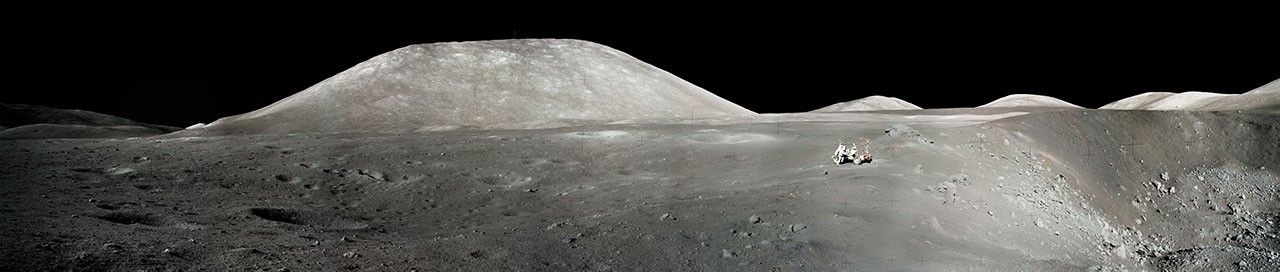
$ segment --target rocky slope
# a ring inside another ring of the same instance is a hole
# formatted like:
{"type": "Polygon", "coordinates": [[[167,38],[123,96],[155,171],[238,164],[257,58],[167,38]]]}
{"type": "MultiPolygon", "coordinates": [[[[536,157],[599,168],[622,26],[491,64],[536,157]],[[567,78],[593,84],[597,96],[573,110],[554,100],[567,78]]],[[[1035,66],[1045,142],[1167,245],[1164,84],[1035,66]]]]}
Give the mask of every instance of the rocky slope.
{"type": "Polygon", "coordinates": [[[220,119],[206,126],[194,127],[183,133],[191,135],[330,132],[399,132],[456,128],[517,128],[554,126],[558,124],[631,119],[706,118],[748,116],[754,113],[662,70],[609,47],[585,41],[528,39],[427,44],[408,46],[372,58],[300,92],[261,109],[243,114],[220,119]]]}

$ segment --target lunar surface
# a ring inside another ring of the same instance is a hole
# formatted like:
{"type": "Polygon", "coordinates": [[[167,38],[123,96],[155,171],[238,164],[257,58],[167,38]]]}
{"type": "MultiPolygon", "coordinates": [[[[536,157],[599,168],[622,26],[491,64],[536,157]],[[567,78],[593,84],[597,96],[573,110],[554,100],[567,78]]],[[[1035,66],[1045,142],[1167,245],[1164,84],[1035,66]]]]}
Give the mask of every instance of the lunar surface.
{"type": "Polygon", "coordinates": [[[1280,114],[1273,110],[1280,100],[1262,100],[1239,110],[1094,110],[1042,96],[1018,96],[981,109],[910,110],[756,114],[614,50],[587,42],[559,40],[513,40],[411,46],[382,55],[263,109],[159,136],[48,137],[0,140],[0,234],[0,271],[577,271],[888,271],[1131,271],[1280,271],[1280,114]],[[837,142],[865,137],[874,160],[865,164],[833,164],[830,158],[837,142]]]}

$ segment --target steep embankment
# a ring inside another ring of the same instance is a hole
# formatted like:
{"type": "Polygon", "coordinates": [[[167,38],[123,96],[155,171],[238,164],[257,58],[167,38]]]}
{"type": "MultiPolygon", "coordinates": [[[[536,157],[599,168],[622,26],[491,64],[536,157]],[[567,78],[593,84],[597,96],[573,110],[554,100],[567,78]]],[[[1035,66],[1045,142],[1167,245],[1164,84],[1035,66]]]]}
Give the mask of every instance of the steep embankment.
{"type": "Polygon", "coordinates": [[[1039,151],[1028,154],[1028,159],[1045,163],[1046,167],[1062,173],[1060,186],[1081,197],[1083,210],[1075,213],[1093,213],[1106,222],[1098,246],[1112,255],[1140,264],[1145,263],[1162,270],[1264,270],[1276,268],[1280,250],[1276,221],[1280,216],[1280,181],[1276,169],[1280,164],[1280,119],[1268,114],[1197,112],[1126,112],[1069,111],[1030,114],[997,121],[987,125],[1004,131],[1012,137],[1025,139],[1026,149],[1039,151]]]}

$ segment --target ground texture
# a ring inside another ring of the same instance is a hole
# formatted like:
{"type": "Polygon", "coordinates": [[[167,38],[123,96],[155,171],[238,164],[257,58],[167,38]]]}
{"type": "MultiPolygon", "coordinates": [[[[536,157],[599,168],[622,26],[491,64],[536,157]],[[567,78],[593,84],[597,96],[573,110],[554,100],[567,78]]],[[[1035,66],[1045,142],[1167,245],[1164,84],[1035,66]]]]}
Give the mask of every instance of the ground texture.
{"type": "Polygon", "coordinates": [[[532,130],[446,131],[395,134],[317,134],[0,141],[0,246],[1,270],[162,271],[166,270],[299,271],[712,270],[770,271],[997,270],[1280,270],[1280,156],[1280,116],[1264,113],[1171,112],[1072,110],[953,118],[863,113],[775,116],[754,121],[671,124],[620,124],[532,130]],[[864,165],[833,165],[829,158],[837,142],[859,138],[870,138],[875,161],[864,165]]]}

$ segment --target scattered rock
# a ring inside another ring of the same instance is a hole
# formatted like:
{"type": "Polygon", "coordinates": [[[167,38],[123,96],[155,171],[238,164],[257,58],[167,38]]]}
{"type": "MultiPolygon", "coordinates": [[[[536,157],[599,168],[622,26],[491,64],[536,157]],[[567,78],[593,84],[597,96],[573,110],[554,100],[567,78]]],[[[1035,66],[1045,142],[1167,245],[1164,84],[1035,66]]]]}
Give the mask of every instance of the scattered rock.
{"type": "Polygon", "coordinates": [[[132,173],[136,172],[136,170],[131,168],[123,167],[111,167],[113,168],[109,168],[105,169],[104,173],[108,175],[120,175],[132,173]]]}
{"type": "Polygon", "coordinates": [[[792,232],[797,232],[802,230],[807,229],[807,226],[803,224],[797,223],[789,226],[789,230],[792,232]]]}
{"type": "Polygon", "coordinates": [[[945,199],[944,203],[945,202],[949,202],[950,199],[955,197],[957,189],[957,185],[949,181],[945,181],[933,186],[929,186],[927,189],[932,192],[936,193],[945,199]]]}
{"type": "Polygon", "coordinates": [[[920,132],[906,125],[902,124],[894,124],[889,128],[883,131],[891,137],[901,137],[905,136],[912,137],[918,137],[923,135],[920,132]]]}
{"type": "Polygon", "coordinates": [[[386,175],[381,172],[372,170],[361,169],[357,169],[357,173],[368,178],[381,181],[387,181],[386,175]]]}
{"type": "Polygon", "coordinates": [[[952,175],[947,178],[947,181],[953,183],[957,185],[967,186],[970,185],[969,178],[970,177],[965,174],[960,173],[962,174],[956,174],[952,175]]]}
{"type": "Polygon", "coordinates": [[[903,124],[894,124],[889,128],[884,131],[889,137],[896,138],[902,138],[904,137],[917,139],[919,142],[927,144],[933,144],[935,141],[925,138],[922,133],[915,129],[903,124]]]}

